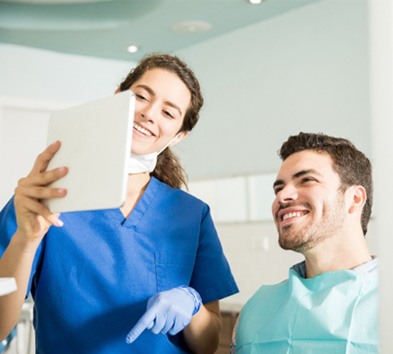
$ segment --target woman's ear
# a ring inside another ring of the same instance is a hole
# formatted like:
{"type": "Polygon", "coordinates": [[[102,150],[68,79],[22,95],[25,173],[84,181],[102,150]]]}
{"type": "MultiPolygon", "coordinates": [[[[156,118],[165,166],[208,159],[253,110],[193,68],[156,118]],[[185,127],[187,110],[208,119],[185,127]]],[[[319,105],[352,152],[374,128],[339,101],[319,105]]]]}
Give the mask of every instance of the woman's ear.
{"type": "Polygon", "coordinates": [[[349,188],[350,190],[350,199],[351,197],[349,211],[350,213],[359,212],[361,213],[365,204],[367,199],[367,195],[366,191],[364,187],[360,185],[354,185],[349,188]]]}
{"type": "Polygon", "coordinates": [[[188,136],[189,132],[187,131],[184,131],[180,132],[175,136],[170,144],[170,146],[174,146],[183,140],[188,136]]]}

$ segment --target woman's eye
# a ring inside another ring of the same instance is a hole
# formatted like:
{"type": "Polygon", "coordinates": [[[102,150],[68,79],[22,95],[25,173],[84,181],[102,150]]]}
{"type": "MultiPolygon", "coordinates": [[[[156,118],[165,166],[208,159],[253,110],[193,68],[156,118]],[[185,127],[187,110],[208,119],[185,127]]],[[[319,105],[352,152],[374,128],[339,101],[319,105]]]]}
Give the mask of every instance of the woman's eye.
{"type": "Polygon", "coordinates": [[[135,94],[136,97],[140,100],[147,100],[146,97],[140,94],[135,94]]]}

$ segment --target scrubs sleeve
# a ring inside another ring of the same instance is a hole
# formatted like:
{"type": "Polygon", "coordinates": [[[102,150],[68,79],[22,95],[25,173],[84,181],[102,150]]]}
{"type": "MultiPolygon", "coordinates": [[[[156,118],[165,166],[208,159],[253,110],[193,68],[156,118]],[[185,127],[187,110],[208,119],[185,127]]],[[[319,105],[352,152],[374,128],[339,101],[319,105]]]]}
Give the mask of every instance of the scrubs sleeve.
{"type": "Polygon", "coordinates": [[[193,272],[190,285],[198,291],[201,296],[203,303],[207,303],[227,297],[236,293],[239,291],[226,258],[211,216],[209,207],[206,204],[203,209],[200,228],[199,243],[193,272]]]}
{"type": "MultiPolygon", "coordinates": [[[[2,256],[9,244],[12,237],[17,229],[16,216],[14,206],[14,199],[13,196],[0,212],[0,257],[2,256]]],[[[26,295],[26,299],[31,291],[32,280],[36,272],[39,261],[41,257],[42,249],[42,242],[37,250],[33,264],[26,295]]]]}

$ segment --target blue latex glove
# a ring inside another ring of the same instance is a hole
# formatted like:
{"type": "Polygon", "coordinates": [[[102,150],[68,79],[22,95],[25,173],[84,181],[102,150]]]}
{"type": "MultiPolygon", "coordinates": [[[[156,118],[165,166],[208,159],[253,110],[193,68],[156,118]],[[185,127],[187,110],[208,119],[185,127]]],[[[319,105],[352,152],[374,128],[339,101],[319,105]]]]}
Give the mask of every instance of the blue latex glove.
{"type": "Polygon", "coordinates": [[[199,293],[193,288],[185,286],[180,286],[169,290],[161,292],[151,297],[147,303],[147,310],[128,334],[125,342],[130,343],[134,342],[146,328],[155,334],[164,334],[168,333],[174,335],[181,331],[190,323],[192,316],[198,312],[202,303],[199,293]]]}

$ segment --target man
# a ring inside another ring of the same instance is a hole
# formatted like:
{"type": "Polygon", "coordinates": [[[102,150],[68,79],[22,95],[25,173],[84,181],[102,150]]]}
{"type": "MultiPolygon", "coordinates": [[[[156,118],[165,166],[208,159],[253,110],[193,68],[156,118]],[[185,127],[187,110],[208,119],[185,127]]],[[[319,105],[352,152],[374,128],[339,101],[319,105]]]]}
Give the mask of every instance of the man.
{"type": "Polygon", "coordinates": [[[296,251],[304,255],[305,260],[289,269],[289,279],[276,285],[262,286],[247,303],[241,312],[236,331],[236,339],[233,350],[238,354],[253,353],[273,354],[288,353],[335,353],[378,353],[378,298],[377,259],[371,256],[365,241],[372,203],[372,177],[370,160],[348,140],[320,134],[301,133],[291,137],[282,145],[279,154],[283,161],[274,185],[275,199],[271,208],[279,236],[279,244],[283,249],[296,251]]]}

